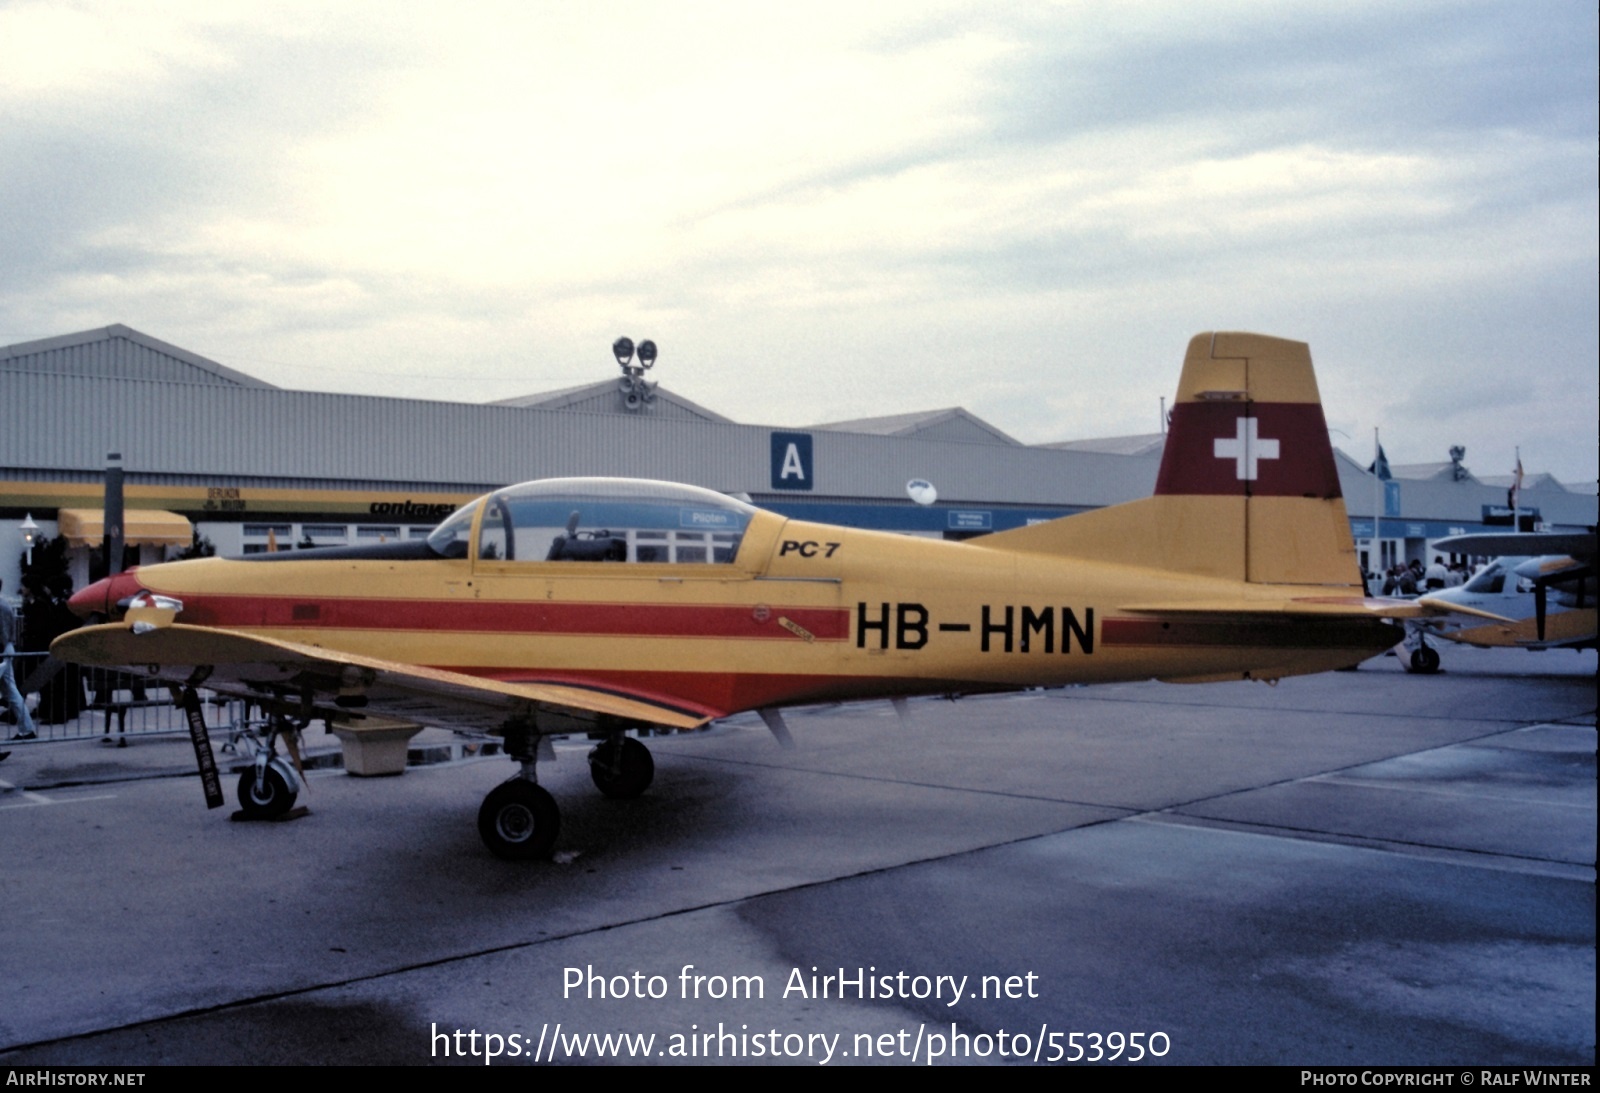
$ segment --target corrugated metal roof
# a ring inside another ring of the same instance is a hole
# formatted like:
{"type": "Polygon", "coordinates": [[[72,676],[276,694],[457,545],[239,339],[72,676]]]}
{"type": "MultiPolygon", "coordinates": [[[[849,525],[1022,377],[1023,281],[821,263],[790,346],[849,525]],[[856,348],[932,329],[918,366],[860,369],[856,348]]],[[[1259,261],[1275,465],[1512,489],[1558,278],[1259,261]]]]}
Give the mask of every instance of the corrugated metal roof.
{"type": "Polygon", "coordinates": [[[637,416],[649,415],[697,419],[725,423],[731,420],[658,385],[654,389],[655,400],[638,410],[627,410],[622,391],[615,379],[546,392],[493,401],[490,405],[524,408],[566,409],[637,416]]]}
{"type": "MultiPolygon", "coordinates": [[[[0,467],[95,472],[103,468],[107,451],[120,451],[129,473],[242,478],[464,484],[503,483],[556,475],[608,475],[654,477],[755,494],[770,489],[770,434],[768,427],[635,415],[623,415],[33,373],[0,374],[0,467]]],[[[930,478],[945,498],[1025,504],[1105,504],[1150,492],[1156,460],[847,433],[818,434],[815,493],[849,497],[899,497],[912,477],[930,478]]]]}
{"type": "MultiPolygon", "coordinates": [[[[1573,492],[1565,485],[1547,473],[1524,474],[1522,485],[1523,489],[1540,488],[1550,488],[1573,492]]],[[[1494,475],[1478,476],[1478,480],[1486,485],[1496,486],[1508,490],[1513,484],[1515,475],[1494,475]]]]}
{"type": "Polygon", "coordinates": [[[860,433],[886,436],[917,437],[965,442],[1015,445],[1020,446],[1020,442],[960,406],[941,409],[851,420],[814,425],[809,428],[823,431],[860,433]]]}
{"type": "Polygon", "coordinates": [[[1163,452],[1166,434],[1159,433],[1046,443],[1035,446],[1062,451],[1097,452],[1109,454],[1134,455],[1146,455],[1163,452]]]}
{"type": "Polygon", "coordinates": [[[1463,481],[1477,481],[1467,469],[1461,468],[1465,478],[1457,479],[1455,475],[1456,464],[1448,461],[1416,464],[1391,464],[1390,470],[1393,478],[1413,481],[1432,480],[1463,481]]]}
{"type": "Polygon", "coordinates": [[[103,328],[0,347],[0,372],[21,371],[186,383],[216,384],[274,389],[270,384],[120,324],[114,324],[103,328]]]}

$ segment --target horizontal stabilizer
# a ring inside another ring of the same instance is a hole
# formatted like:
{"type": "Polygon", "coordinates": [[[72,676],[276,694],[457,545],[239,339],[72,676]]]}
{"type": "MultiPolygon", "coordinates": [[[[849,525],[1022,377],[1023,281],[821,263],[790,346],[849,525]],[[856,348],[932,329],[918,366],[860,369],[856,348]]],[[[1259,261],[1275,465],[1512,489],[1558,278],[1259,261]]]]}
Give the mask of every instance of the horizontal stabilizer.
{"type": "Polygon", "coordinates": [[[1514,621],[1481,609],[1429,600],[1425,597],[1417,600],[1354,596],[1317,596],[1254,600],[1183,601],[1168,604],[1148,603],[1119,606],[1121,612],[1177,617],[1187,616],[1208,617],[1231,615],[1245,617],[1278,616],[1318,618],[1419,619],[1435,617],[1443,613],[1464,614],[1501,622],[1514,621]]]}
{"type": "Polygon", "coordinates": [[[1502,623],[1513,624],[1517,621],[1481,608],[1424,596],[1413,602],[1427,610],[1427,616],[1436,616],[1442,614],[1453,614],[1466,615],[1502,623]]]}
{"type": "Polygon", "coordinates": [[[1141,614],[1214,616],[1230,614],[1244,616],[1278,615],[1316,617],[1385,618],[1417,617],[1425,613],[1415,609],[1415,601],[1356,596],[1285,597],[1253,600],[1183,601],[1169,603],[1146,603],[1119,606],[1119,611],[1141,614]]]}

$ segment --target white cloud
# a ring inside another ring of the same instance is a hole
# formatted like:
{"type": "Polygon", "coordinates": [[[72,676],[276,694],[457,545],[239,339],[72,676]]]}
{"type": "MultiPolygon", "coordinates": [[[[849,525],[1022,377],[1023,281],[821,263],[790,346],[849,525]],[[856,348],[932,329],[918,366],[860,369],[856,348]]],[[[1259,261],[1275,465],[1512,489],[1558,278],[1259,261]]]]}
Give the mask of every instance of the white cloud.
{"type": "MultiPolygon", "coordinates": [[[[1567,28],[1552,8],[1511,16],[1495,6],[1062,6],[1004,10],[981,6],[474,5],[468,14],[427,4],[23,4],[0,8],[0,36],[19,60],[0,71],[0,199],[21,213],[0,227],[10,274],[0,289],[0,340],[13,341],[121,321],[285,384],[424,396],[497,397],[599,377],[616,333],[657,338],[667,385],[737,418],[799,423],[962,403],[1026,440],[1148,431],[1191,332],[1249,327],[1312,341],[1328,391],[1435,445],[1433,421],[1387,380],[1399,361],[1432,386],[1516,370],[1522,345],[1540,346],[1542,398],[1594,405],[1596,217],[1593,48],[1593,11],[1567,28]]],[[[1593,423],[1568,438],[1567,465],[1593,468],[1593,423]]]]}

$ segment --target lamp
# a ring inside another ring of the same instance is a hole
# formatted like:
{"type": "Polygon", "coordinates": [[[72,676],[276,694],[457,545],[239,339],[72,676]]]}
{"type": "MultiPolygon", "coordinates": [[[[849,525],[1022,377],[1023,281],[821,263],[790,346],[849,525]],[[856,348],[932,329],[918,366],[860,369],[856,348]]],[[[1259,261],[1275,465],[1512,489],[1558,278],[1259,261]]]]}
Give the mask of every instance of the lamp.
{"type": "Polygon", "coordinates": [[[20,530],[22,534],[22,541],[25,548],[27,565],[32,566],[32,550],[39,540],[39,526],[32,520],[31,513],[27,513],[20,526],[20,530]]]}

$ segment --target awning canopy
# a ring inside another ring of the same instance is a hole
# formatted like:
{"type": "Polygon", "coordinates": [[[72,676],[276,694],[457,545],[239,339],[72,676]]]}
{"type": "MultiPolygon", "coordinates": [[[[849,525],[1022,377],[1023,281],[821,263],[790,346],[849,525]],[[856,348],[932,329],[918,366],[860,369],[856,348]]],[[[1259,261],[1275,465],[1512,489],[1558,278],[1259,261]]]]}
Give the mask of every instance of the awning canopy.
{"type": "MultiPolygon", "coordinates": [[[[171,511],[128,509],[124,513],[124,541],[126,545],[150,544],[187,546],[192,542],[193,528],[187,519],[171,511]]],[[[67,538],[71,547],[98,546],[104,542],[104,512],[97,509],[60,509],[57,518],[59,533],[67,538]]]]}

